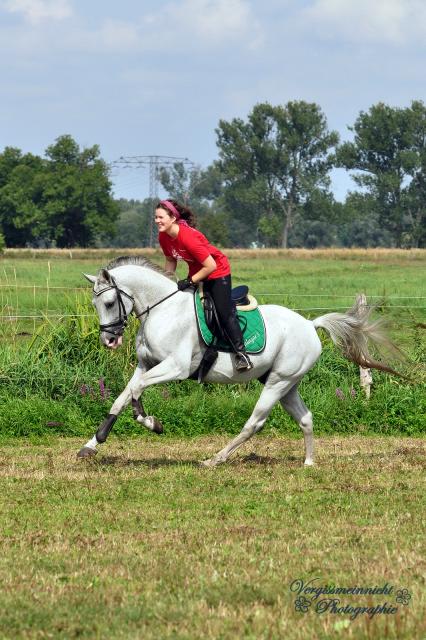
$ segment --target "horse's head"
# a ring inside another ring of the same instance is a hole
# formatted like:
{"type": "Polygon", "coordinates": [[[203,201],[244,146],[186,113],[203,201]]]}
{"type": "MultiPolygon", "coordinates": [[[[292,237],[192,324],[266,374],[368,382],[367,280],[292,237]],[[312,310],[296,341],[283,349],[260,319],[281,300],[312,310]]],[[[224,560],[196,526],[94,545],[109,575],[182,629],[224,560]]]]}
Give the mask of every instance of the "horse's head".
{"type": "Polygon", "coordinates": [[[101,269],[98,276],[84,274],[87,280],[93,284],[93,303],[98,313],[100,324],[100,339],[102,344],[108,348],[115,349],[122,344],[122,336],[127,323],[127,318],[133,309],[134,301],[130,294],[118,286],[114,278],[109,271],[105,269],[101,269]]]}

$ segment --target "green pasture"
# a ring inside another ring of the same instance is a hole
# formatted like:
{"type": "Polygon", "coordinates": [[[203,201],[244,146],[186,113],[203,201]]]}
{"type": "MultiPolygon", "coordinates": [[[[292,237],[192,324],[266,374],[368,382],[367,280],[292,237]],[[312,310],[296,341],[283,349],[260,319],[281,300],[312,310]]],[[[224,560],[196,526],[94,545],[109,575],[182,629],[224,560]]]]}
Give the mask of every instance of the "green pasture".
{"type": "MultiPolygon", "coordinates": [[[[323,334],[324,351],[320,360],[302,383],[302,396],[314,413],[316,433],[422,434],[425,424],[425,396],[426,252],[347,253],[335,255],[332,250],[318,253],[247,252],[235,251],[231,256],[235,284],[247,283],[260,302],[284,304],[309,317],[350,307],[359,291],[365,293],[369,302],[378,306],[375,314],[389,320],[389,332],[408,355],[408,363],[396,363],[401,370],[410,375],[412,382],[375,372],[372,398],[367,404],[359,386],[357,367],[344,359],[323,334]]],[[[96,273],[112,254],[86,258],[33,253],[24,258],[4,256],[0,264],[0,292],[2,296],[0,370],[0,395],[2,406],[0,437],[26,436],[35,437],[51,434],[89,436],[108,411],[111,402],[126,384],[136,363],[133,345],[138,322],[133,322],[127,331],[123,348],[114,354],[100,347],[98,339],[98,320],[91,304],[91,287],[82,276],[83,272],[96,273]]],[[[176,383],[150,388],[144,395],[147,410],[158,415],[165,425],[167,434],[193,436],[202,434],[238,432],[251,412],[260,390],[258,382],[242,386],[200,386],[193,382],[176,383]]],[[[266,429],[300,437],[299,427],[277,407],[267,422],[266,429]]],[[[125,411],[114,427],[114,434],[141,434],[144,430],[134,424],[130,411],[125,411]]],[[[150,258],[161,264],[163,259],[158,252],[147,251],[150,258]]]]}
{"type": "MultiPolygon", "coordinates": [[[[332,310],[348,309],[352,304],[357,293],[364,292],[370,304],[380,304],[392,318],[402,323],[424,322],[426,317],[426,251],[383,253],[371,251],[358,255],[350,250],[344,256],[331,250],[319,252],[318,258],[313,251],[308,258],[305,252],[266,252],[266,257],[260,252],[231,251],[234,285],[247,283],[261,303],[276,303],[298,310],[310,318],[332,310]]],[[[34,250],[22,259],[16,250],[11,258],[7,255],[0,259],[0,292],[2,332],[11,335],[38,325],[42,319],[38,316],[57,316],[75,310],[75,304],[90,295],[90,286],[82,276],[83,272],[96,273],[116,252],[99,253],[95,259],[89,251],[86,259],[65,253],[59,257],[42,252],[38,255],[34,250]]],[[[164,260],[158,251],[148,250],[144,253],[160,265],[164,260]]],[[[184,276],[186,271],[180,265],[178,273],[184,276]]]]}

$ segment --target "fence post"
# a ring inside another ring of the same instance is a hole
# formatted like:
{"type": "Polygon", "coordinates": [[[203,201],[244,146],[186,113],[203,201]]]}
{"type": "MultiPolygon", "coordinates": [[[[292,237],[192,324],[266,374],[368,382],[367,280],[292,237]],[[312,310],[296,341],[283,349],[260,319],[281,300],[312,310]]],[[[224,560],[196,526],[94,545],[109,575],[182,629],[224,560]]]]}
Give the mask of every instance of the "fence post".
{"type": "MultiPolygon", "coordinates": [[[[367,399],[369,399],[371,390],[372,378],[372,374],[370,368],[364,369],[366,368],[359,367],[360,373],[360,386],[364,391],[367,399]]],[[[357,304],[360,309],[364,309],[367,305],[367,300],[365,294],[358,294],[357,299],[357,304]]]]}

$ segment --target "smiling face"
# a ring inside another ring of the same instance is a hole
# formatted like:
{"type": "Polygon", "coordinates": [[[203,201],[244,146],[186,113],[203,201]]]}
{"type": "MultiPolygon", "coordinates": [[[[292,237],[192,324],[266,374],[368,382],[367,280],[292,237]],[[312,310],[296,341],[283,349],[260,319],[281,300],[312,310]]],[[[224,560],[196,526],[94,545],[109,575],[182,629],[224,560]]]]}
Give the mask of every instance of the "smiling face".
{"type": "Polygon", "coordinates": [[[155,222],[158,228],[159,232],[164,232],[171,236],[177,235],[178,230],[178,226],[176,222],[176,218],[166,210],[160,207],[155,210],[155,222]]]}

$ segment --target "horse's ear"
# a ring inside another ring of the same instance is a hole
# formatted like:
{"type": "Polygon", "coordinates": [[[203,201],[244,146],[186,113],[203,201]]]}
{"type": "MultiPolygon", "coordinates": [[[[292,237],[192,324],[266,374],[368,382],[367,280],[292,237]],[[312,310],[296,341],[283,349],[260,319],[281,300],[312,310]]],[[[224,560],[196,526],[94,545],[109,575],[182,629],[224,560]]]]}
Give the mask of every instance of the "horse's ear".
{"type": "Polygon", "coordinates": [[[93,284],[95,284],[96,280],[96,276],[91,275],[83,273],[83,275],[87,280],[93,284]]]}
{"type": "Polygon", "coordinates": [[[99,272],[97,279],[98,279],[98,283],[104,283],[111,284],[112,280],[112,276],[110,274],[106,269],[102,268],[99,272]]]}

